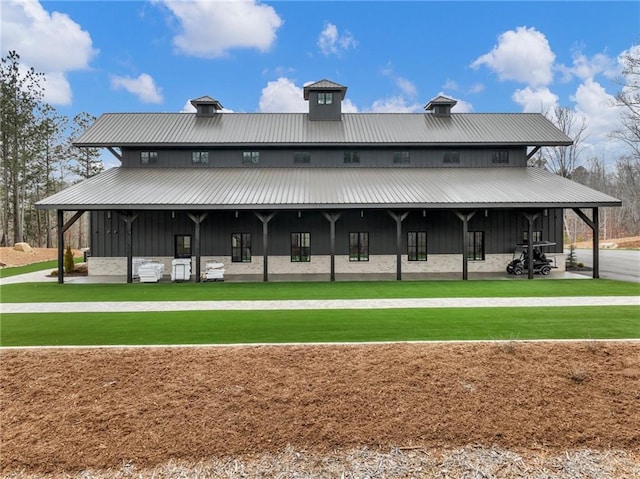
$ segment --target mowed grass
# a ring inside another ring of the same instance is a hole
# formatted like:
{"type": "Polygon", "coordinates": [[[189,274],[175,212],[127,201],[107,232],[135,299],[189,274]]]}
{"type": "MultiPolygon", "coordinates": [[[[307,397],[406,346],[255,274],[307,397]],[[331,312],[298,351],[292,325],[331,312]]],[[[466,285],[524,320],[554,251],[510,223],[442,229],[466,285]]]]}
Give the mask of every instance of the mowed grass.
{"type": "Polygon", "coordinates": [[[179,301],[337,299],[400,298],[500,297],[602,296],[640,296],[640,284],[602,279],[594,280],[584,280],[512,279],[514,280],[427,281],[326,282],[213,283],[103,284],[73,284],[39,283],[13,284],[2,286],[1,302],[39,302],[136,301],[179,301]]]}
{"type": "Polygon", "coordinates": [[[0,324],[0,346],[121,345],[205,344],[354,342],[432,340],[599,339],[640,338],[640,306],[624,307],[477,308],[358,310],[252,311],[204,311],[188,312],[4,314],[0,324]]]}

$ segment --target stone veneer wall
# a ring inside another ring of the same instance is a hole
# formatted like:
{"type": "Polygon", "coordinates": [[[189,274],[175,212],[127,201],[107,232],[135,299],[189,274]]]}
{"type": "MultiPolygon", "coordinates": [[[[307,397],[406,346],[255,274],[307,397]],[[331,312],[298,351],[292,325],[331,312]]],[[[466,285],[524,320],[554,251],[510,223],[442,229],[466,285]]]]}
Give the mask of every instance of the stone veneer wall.
{"type": "MultiPolygon", "coordinates": [[[[369,261],[349,261],[348,255],[336,255],[335,260],[335,274],[396,274],[396,255],[382,255],[370,256],[369,261]]],[[[289,256],[269,256],[269,274],[328,274],[330,270],[330,256],[326,255],[311,256],[311,262],[291,262],[289,256]]],[[[420,273],[441,273],[462,272],[462,257],[457,254],[428,255],[428,261],[408,261],[407,256],[402,255],[402,272],[407,274],[420,273]]],[[[215,257],[203,256],[201,260],[201,271],[204,273],[206,262],[219,262],[224,264],[225,274],[234,275],[261,275],[263,271],[263,256],[253,256],[251,263],[233,263],[230,256],[215,257]]],[[[126,257],[88,257],[88,274],[92,276],[105,275],[126,275],[126,257]]],[[[504,272],[512,258],[512,254],[488,254],[484,261],[468,261],[468,272],[504,272]]],[[[147,259],[165,264],[165,274],[170,276],[172,257],[144,257],[147,259]]],[[[550,253],[549,257],[555,256],[557,269],[553,271],[565,272],[565,255],[561,253],[550,253]]],[[[195,274],[195,259],[192,259],[192,274],[195,274]]]]}

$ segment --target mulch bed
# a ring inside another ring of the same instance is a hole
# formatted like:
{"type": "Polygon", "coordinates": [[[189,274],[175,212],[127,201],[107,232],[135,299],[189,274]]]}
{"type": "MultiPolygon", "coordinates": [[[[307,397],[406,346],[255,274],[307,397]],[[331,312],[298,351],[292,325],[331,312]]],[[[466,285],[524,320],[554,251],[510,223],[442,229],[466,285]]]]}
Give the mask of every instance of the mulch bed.
{"type": "Polygon", "coordinates": [[[173,460],[194,463],[216,457],[246,457],[295,450],[320,455],[357,448],[416,450],[452,449],[474,445],[520,450],[542,449],[551,453],[580,449],[627,451],[637,461],[640,448],[640,342],[519,343],[486,343],[305,346],[2,350],[0,373],[0,473],[55,473],[132,467],[149,469],[173,460]]]}

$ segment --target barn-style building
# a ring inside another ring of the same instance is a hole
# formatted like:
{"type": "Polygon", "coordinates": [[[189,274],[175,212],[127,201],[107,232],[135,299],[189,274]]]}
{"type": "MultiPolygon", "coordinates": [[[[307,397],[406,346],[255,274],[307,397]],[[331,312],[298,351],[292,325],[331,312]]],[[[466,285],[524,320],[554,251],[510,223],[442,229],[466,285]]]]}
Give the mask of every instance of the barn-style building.
{"type": "MultiPolygon", "coordinates": [[[[516,243],[554,242],[551,252],[563,257],[563,209],[573,209],[597,232],[599,207],[622,205],[619,200],[539,168],[527,167],[527,162],[541,147],[570,145],[573,141],[540,114],[454,113],[455,100],[440,95],[427,103],[424,113],[342,113],[347,87],[324,79],[303,88],[309,113],[222,113],[222,103],[206,95],[192,101],[196,113],[105,113],[74,143],[78,146],[108,148],[122,164],[38,202],[38,207],[58,210],[60,267],[62,263],[63,232],[82,212],[90,211],[89,275],[125,275],[132,282],[136,257],[162,262],[168,275],[174,258],[191,259],[192,280],[199,280],[206,264],[213,261],[225,264],[225,279],[266,280],[426,279],[442,273],[455,273],[464,279],[475,273],[504,272],[516,243]],[[64,212],[76,212],[67,220],[64,212]]],[[[597,238],[594,234],[594,277],[598,277],[597,238]]],[[[564,270],[564,260],[558,260],[558,270],[564,270]]]]}

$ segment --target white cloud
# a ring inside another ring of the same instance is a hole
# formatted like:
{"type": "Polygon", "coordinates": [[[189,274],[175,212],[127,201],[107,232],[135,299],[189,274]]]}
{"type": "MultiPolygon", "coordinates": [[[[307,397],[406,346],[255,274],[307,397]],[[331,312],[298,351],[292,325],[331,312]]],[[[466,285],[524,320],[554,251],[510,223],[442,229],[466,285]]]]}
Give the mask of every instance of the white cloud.
{"type": "Polygon", "coordinates": [[[574,96],[570,99],[575,102],[575,109],[578,114],[585,117],[587,126],[586,135],[593,141],[598,139],[603,140],[607,138],[610,132],[620,127],[621,115],[620,107],[614,106],[615,102],[615,98],[606,92],[604,88],[597,82],[592,79],[588,79],[579,85],[574,96]]]}
{"type": "Polygon", "coordinates": [[[0,41],[3,57],[10,50],[16,51],[20,56],[21,65],[32,67],[37,71],[45,73],[47,81],[43,83],[46,101],[52,104],[70,104],[72,97],[71,87],[65,74],[70,71],[87,69],[91,60],[98,53],[93,47],[90,35],[67,15],[55,11],[50,13],[36,0],[2,0],[2,14],[0,18],[0,41]]]}
{"type": "Polygon", "coordinates": [[[111,86],[115,89],[123,89],[137,96],[140,101],[144,103],[162,103],[163,101],[162,91],[155,83],[152,77],[145,73],[143,73],[136,78],[125,76],[117,76],[115,75],[111,77],[111,86]]]}
{"type": "Polygon", "coordinates": [[[359,111],[357,107],[350,99],[347,98],[343,100],[342,105],[342,112],[345,113],[358,113],[358,110],[359,111]]]}
{"type": "Polygon", "coordinates": [[[350,32],[346,30],[341,36],[339,33],[336,25],[326,22],[325,27],[320,34],[317,43],[320,50],[325,56],[334,55],[338,55],[347,50],[356,48],[358,43],[350,32]]]}
{"type": "Polygon", "coordinates": [[[274,81],[268,82],[267,86],[262,89],[261,96],[259,102],[259,112],[265,112],[290,113],[307,112],[308,108],[307,101],[304,100],[302,88],[296,86],[294,82],[287,78],[281,77],[274,81]]]}
{"type": "Polygon", "coordinates": [[[552,111],[558,104],[559,100],[558,96],[554,94],[547,88],[532,88],[528,86],[526,88],[517,90],[512,94],[512,100],[516,103],[522,106],[523,113],[544,113],[552,111]]]}
{"type": "Polygon", "coordinates": [[[254,48],[264,52],[270,48],[276,39],[276,32],[283,22],[276,12],[273,7],[260,4],[253,0],[242,0],[212,1],[208,0],[188,1],[163,0],[162,3],[177,17],[183,30],[174,39],[174,44],[178,51],[193,56],[205,58],[213,58],[223,56],[231,49],[240,48],[254,48]]]}
{"type": "Polygon", "coordinates": [[[414,113],[422,110],[422,105],[415,103],[408,103],[406,99],[401,96],[393,96],[374,101],[371,107],[367,111],[375,113],[414,113]]]}
{"type": "Polygon", "coordinates": [[[396,84],[405,95],[414,98],[417,96],[417,88],[414,83],[409,80],[402,77],[395,77],[396,84]]]}
{"type": "Polygon", "coordinates": [[[518,27],[515,31],[511,30],[503,33],[499,38],[498,43],[492,51],[476,59],[471,65],[474,69],[484,65],[495,72],[500,80],[514,80],[535,87],[546,85],[552,82],[553,76],[552,68],[556,57],[552,51],[545,35],[532,28],[518,27]]]}
{"type": "Polygon", "coordinates": [[[475,83],[469,88],[468,93],[475,94],[484,91],[485,87],[485,85],[481,83],[475,83]]]}

